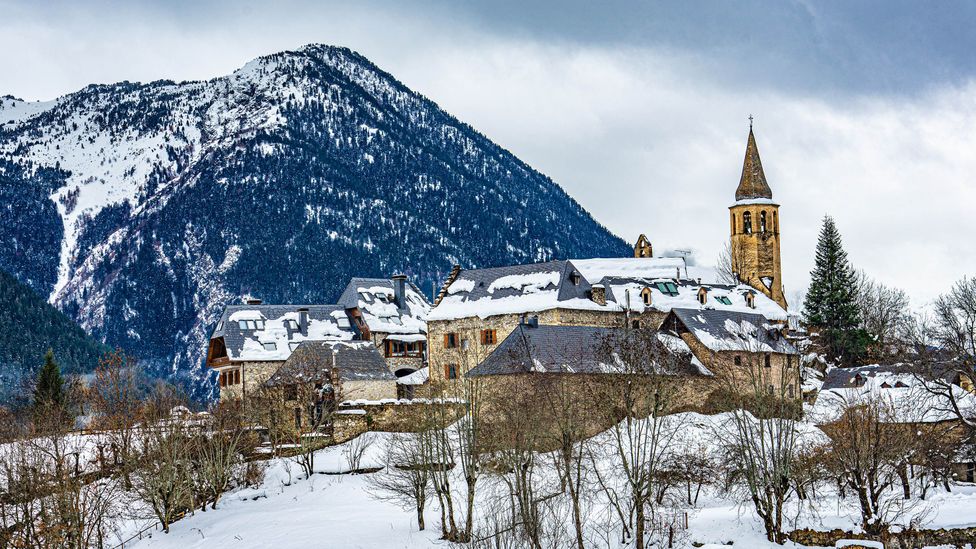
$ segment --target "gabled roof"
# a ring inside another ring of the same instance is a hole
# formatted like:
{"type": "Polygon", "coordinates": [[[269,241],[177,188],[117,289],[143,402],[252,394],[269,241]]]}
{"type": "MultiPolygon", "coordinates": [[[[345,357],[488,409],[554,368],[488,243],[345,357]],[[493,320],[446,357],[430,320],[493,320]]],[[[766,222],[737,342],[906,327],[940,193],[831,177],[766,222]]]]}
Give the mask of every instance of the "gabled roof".
{"type": "Polygon", "coordinates": [[[395,290],[394,281],[390,279],[353,277],[349,282],[339,298],[338,303],[348,309],[358,307],[366,324],[372,332],[395,334],[426,334],[426,317],[432,307],[419,289],[409,281],[405,282],[405,303],[403,307],[394,300],[395,290]]]}
{"type": "Polygon", "coordinates": [[[703,307],[761,313],[770,319],[785,320],[788,313],[772,300],[748,286],[738,285],[706,284],[718,278],[713,268],[685,267],[682,258],[657,258],[606,258],[559,261],[494,268],[461,270],[446,290],[440,303],[431,310],[427,320],[446,320],[471,317],[487,318],[494,315],[535,313],[553,309],[567,309],[616,312],[628,310],[639,314],[647,310],[667,312],[676,307],[690,308],[703,307]],[[596,303],[591,296],[592,286],[601,284],[606,290],[606,304],[596,303]],[[704,285],[710,289],[705,306],[698,302],[698,291],[704,285]],[[748,307],[744,296],[747,291],[755,295],[755,309],[748,307]],[[651,290],[651,304],[647,306],[640,295],[646,288],[651,290]],[[666,291],[662,283],[670,283],[672,291],[666,291]],[[707,283],[701,283],[693,278],[702,278],[707,283]],[[728,305],[720,299],[728,297],[728,305]]]}
{"type": "Polygon", "coordinates": [[[772,199],[772,192],[766,180],[752,127],[750,127],[745,155],[739,184],[735,194],[736,201],[756,199],[772,199]]]}
{"type": "Polygon", "coordinates": [[[316,341],[306,341],[301,343],[284,363],[264,384],[270,387],[304,382],[321,383],[331,383],[331,373],[335,368],[341,381],[380,380],[395,381],[395,376],[389,369],[384,359],[371,342],[316,341]]]}
{"type": "Polygon", "coordinates": [[[779,335],[779,326],[771,325],[768,319],[760,314],[746,313],[735,311],[708,309],[687,309],[675,308],[664,322],[661,329],[672,330],[680,333],[682,326],[707,348],[712,351],[766,352],[788,354],[796,354],[797,350],[793,346],[786,338],[779,335]],[[681,324],[676,327],[671,324],[675,318],[681,324]]]}
{"type": "Polygon", "coordinates": [[[352,340],[358,336],[358,332],[350,321],[344,307],[337,305],[264,305],[227,305],[210,339],[223,338],[229,359],[241,361],[280,361],[288,358],[297,344],[310,340],[352,340]],[[308,308],[308,327],[304,333],[298,325],[300,308],[308,308]],[[274,344],[274,349],[265,348],[265,344],[274,344]]]}
{"type": "MultiPolygon", "coordinates": [[[[600,374],[624,373],[632,370],[623,366],[614,348],[627,333],[617,328],[558,325],[538,325],[520,324],[486,359],[467,373],[467,377],[529,373],[600,374]]],[[[658,373],[706,375],[711,375],[694,357],[682,340],[658,332],[654,333],[662,343],[662,349],[670,353],[666,364],[659,365],[658,373]]]]}

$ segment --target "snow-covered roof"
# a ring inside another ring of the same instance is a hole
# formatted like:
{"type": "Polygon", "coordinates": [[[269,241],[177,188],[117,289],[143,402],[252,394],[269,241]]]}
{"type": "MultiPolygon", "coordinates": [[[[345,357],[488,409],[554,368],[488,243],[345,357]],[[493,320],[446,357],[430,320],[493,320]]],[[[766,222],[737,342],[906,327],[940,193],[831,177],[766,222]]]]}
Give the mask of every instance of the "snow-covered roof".
{"type": "MultiPolygon", "coordinates": [[[[755,313],[745,313],[731,310],[674,308],[670,314],[700,342],[711,351],[736,351],[791,354],[797,354],[796,350],[788,340],[780,334],[781,326],[770,324],[765,316],[755,313]]],[[[671,316],[665,322],[664,328],[675,329],[670,325],[671,316]]]]}
{"type": "Polygon", "coordinates": [[[429,380],[429,367],[424,367],[408,375],[397,378],[397,383],[403,385],[422,385],[429,380]]]}
{"type": "Polygon", "coordinates": [[[300,382],[313,382],[330,383],[332,369],[337,370],[340,381],[388,380],[394,381],[395,377],[388,367],[383,357],[371,342],[363,341],[305,341],[299,345],[287,360],[265,383],[269,386],[285,385],[300,382]]]}
{"type": "Polygon", "coordinates": [[[787,311],[763,294],[748,286],[713,283],[718,278],[714,268],[686,267],[682,258],[660,258],[605,258],[561,261],[491,268],[462,270],[448,288],[443,298],[428,316],[428,320],[446,320],[470,317],[486,318],[494,315],[534,313],[557,308],[617,312],[628,310],[639,313],[649,310],[667,312],[675,308],[709,308],[762,314],[770,320],[786,320],[787,311]],[[592,286],[603,286],[606,290],[606,304],[601,304],[591,298],[592,286]],[[703,285],[709,290],[705,306],[698,302],[698,292],[703,285]],[[651,304],[646,306],[640,292],[649,287],[651,294],[651,304]],[[754,309],[747,304],[745,293],[754,293],[754,309]]]}
{"type": "MultiPolygon", "coordinates": [[[[626,333],[616,328],[581,326],[520,324],[488,357],[465,375],[472,377],[528,373],[626,373],[634,371],[622,362],[618,351],[622,338],[628,337],[626,333]]],[[[711,374],[693,355],[687,345],[678,338],[654,332],[661,344],[660,350],[669,357],[664,364],[655,364],[654,369],[657,373],[704,375],[711,374]]]]}
{"type": "Polygon", "coordinates": [[[352,278],[337,302],[347,308],[358,307],[366,324],[372,332],[392,334],[426,334],[426,318],[431,306],[420,290],[410,282],[404,281],[404,304],[396,303],[396,280],[375,278],[352,278]]]}
{"type": "Polygon", "coordinates": [[[299,344],[305,341],[331,340],[336,341],[350,341],[357,337],[358,333],[349,318],[344,307],[337,305],[230,305],[226,307],[210,339],[223,338],[229,359],[239,361],[282,361],[288,359],[299,344]],[[300,310],[304,308],[308,311],[307,327],[301,326],[300,310]]]}
{"type": "MultiPolygon", "coordinates": [[[[958,417],[951,408],[948,399],[929,390],[935,387],[929,377],[909,365],[875,365],[852,368],[832,368],[828,370],[822,387],[813,406],[808,408],[807,413],[812,421],[819,424],[829,423],[840,418],[845,408],[851,405],[876,401],[884,403],[891,411],[891,420],[901,423],[925,423],[952,420],[958,417]]],[[[957,385],[950,385],[962,412],[968,416],[976,417],[976,396],[957,385]]],[[[945,387],[941,381],[939,387],[945,387]]]]}

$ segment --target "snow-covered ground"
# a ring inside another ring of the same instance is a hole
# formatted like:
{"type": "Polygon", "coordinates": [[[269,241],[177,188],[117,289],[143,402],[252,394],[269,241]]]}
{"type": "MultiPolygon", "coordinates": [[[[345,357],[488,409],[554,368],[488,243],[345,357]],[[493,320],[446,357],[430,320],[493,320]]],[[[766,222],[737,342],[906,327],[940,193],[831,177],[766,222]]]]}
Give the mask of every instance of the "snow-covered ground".
{"type": "MultiPolygon", "coordinates": [[[[279,459],[269,461],[264,482],[260,487],[237,490],[226,495],[216,510],[196,514],[174,524],[170,534],[155,533],[152,538],[140,541],[133,547],[186,549],[199,548],[216,549],[254,547],[285,549],[309,547],[367,549],[446,547],[451,545],[440,539],[439,512],[434,497],[428,504],[426,515],[427,531],[418,531],[415,513],[374,497],[369,475],[334,474],[351,469],[346,457],[347,444],[322,450],[317,454],[315,470],[319,473],[306,480],[297,463],[279,459]]],[[[710,549],[725,548],[730,541],[737,547],[761,549],[783,547],[766,541],[761,525],[747,502],[737,501],[706,487],[695,509],[689,511],[688,529],[682,539],[687,547],[693,542],[710,549]]],[[[927,528],[976,526],[976,486],[956,485],[952,493],[934,492],[924,506],[927,528]]],[[[788,514],[787,528],[808,527],[825,530],[835,528],[856,529],[857,509],[827,493],[821,493],[816,506],[802,505],[794,498],[788,514]]],[[[701,442],[701,435],[721,417],[687,414],[685,428],[675,442],[701,442]]],[[[393,434],[373,434],[374,440],[361,463],[362,467],[384,466],[386,443],[393,434]]],[[[487,476],[478,485],[484,494],[500,486],[487,476]]],[[[455,487],[464,485],[458,477],[455,487]]],[[[784,547],[800,547],[788,542],[784,547]]],[[[137,530],[132,524],[126,531],[137,530]]]]}

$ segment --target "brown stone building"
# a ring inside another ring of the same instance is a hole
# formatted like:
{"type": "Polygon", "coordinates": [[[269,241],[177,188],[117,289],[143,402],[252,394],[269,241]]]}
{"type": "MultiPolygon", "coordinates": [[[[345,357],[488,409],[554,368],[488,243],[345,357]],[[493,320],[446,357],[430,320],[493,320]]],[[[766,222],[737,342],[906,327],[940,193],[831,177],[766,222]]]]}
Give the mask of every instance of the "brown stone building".
{"type": "Polygon", "coordinates": [[[786,337],[786,326],[784,322],[775,322],[760,314],[714,309],[688,309],[676,308],[671,311],[661,326],[662,331],[679,336],[706,369],[718,376],[740,383],[750,382],[761,385],[758,389],[788,398],[801,398],[800,355],[786,337]]]}
{"type": "Polygon", "coordinates": [[[606,327],[657,328],[674,307],[760,313],[770,320],[785,321],[788,313],[770,299],[746,285],[702,284],[699,277],[716,278],[714,270],[686,266],[682,258],[624,258],[573,260],[485,269],[457,270],[442,291],[428,318],[430,377],[436,381],[458,378],[485,359],[527,317],[533,317],[541,325],[606,327]]]}

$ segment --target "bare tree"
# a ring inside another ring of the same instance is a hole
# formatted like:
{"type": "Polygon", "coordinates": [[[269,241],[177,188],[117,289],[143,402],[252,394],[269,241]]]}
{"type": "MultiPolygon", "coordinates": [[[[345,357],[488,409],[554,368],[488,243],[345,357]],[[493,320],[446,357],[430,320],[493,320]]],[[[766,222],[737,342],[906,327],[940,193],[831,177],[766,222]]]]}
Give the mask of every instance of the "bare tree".
{"type": "Polygon", "coordinates": [[[193,439],[190,425],[183,419],[170,413],[184,402],[172,388],[159,382],[146,409],[145,419],[142,425],[142,455],[138,466],[133,472],[133,489],[137,497],[150,508],[165,532],[169,531],[170,524],[185,512],[193,508],[194,487],[191,472],[191,446],[193,439]]]}
{"type": "Polygon", "coordinates": [[[917,341],[916,349],[919,355],[915,359],[925,373],[922,379],[929,391],[938,396],[961,422],[972,430],[976,430],[976,418],[959,402],[964,398],[970,398],[960,389],[960,385],[976,383],[976,278],[964,278],[955,284],[951,290],[936,300],[931,323],[924,324],[915,332],[917,341]],[[934,353],[927,353],[929,342],[938,350],[934,353]]]}
{"type": "Polygon", "coordinates": [[[902,423],[893,404],[881,398],[869,397],[855,400],[845,399],[841,404],[841,414],[838,420],[823,427],[830,439],[826,462],[830,471],[852,490],[860,510],[862,527],[866,533],[873,535],[883,535],[894,520],[907,514],[910,510],[905,498],[889,493],[901,477],[901,472],[912,451],[914,430],[910,424],[902,423]]]}
{"type": "Polygon", "coordinates": [[[755,342],[748,341],[743,344],[742,363],[737,365],[724,363],[715,365],[718,381],[727,399],[728,419],[716,434],[726,452],[726,488],[744,490],[762,522],[769,541],[779,543],[785,542],[784,521],[784,506],[793,493],[794,484],[793,479],[797,448],[798,402],[787,397],[798,384],[798,370],[793,368],[766,368],[760,362],[763,355],[755,342]]]}
{"type": "Polygon", "coordinates": [[[223,493],[231,487],[234,480],[241,477],[245,453],[253,447],[253,441],[249,438],[241,407],[241,401],[230,401],[218,404],[213,411],[208,429],[198,437],[197,467],[204,492],[204,505],[210,500],[211,508],[215,509],[223,493]]]}
{"type": "Polygon", "coordinates": [[[370,476],[367,481],[373,495],[379,499],[391,501],[406,509],[414,509],[417,515],[418,530],[425,530],[425,519],[424,514],[428,496],[431,491],[430,477],[432,465],[425,460],[430,454],[429,449],[424,447],[430,438],[411,433],[398,433],[393,436],[387,447],[387,468],[384,473],[370,476]]]}
{"type": "Polygon", "coordinates": [[[121,472],[125,490],[131,489],[131,473],[136,461],[136,426],[139,421],[142,408],[142,404],[139,385],[141,375],[135,359],[127,355],[119,348],[104,355],[100,360],[88,393],[94,418],[92,426],[101,431],[102,446],[99,450],[101,464],[121,472]],[[111,463],[105,463],[105,450],[111,451],[111,463]]]}
{"type": "Polygon", "coordinates": [[[910,314],[908,296],[903,290],[887,286],[872,279],[862,271],[858,273],[858,304],[862,326],[871,337],[873,354],[880,360],[897,353],[899,348],[904,342],[906,323],[910,314]]]}
{"type": "Polygon", "coordinates": [[[741,249],[735,248],[727,241],[718,257],[716,265],[716,270],[719,277],[719,282],[730,284],[739,284],[742,280],[742,271],[747,268],[746,263],[745,254],[741,249]]]}

